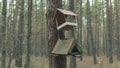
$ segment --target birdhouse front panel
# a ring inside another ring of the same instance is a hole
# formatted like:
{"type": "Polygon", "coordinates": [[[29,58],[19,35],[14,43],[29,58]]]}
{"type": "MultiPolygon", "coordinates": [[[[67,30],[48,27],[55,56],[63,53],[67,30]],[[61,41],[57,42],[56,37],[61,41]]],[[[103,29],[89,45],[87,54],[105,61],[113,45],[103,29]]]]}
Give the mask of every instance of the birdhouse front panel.
{"type": "Polygon", "coordinates": [[[67,16],[57,10],[54,17],[53,21],[55,25],[59,26],[60,25],[66,21],[67,16]]]}

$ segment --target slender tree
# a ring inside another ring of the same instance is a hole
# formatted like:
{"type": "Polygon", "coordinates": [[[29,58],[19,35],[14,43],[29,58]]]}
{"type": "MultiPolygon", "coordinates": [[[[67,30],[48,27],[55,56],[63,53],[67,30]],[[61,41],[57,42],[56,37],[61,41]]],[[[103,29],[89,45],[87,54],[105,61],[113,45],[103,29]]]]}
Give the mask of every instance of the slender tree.
{"type": "Polygon", "coordinates": [[[107,23],[107,27],[108,35],[107,33],[108,36],[107,43],[108,41],[107,45],[109,45],[108,49],[108,53],[109,63],[113,63],[113,58],[112,53],[113,55],[112,51],[112,47],[113,43],[112,38],[113,40],[112,31],[112,26],[113,28],[112,19],[112,14],[111,16],[112,12],[112,7],[111,0],[109,1],[110,0],[106,0],[106,4],[107,12],[107,21],[106,19],[107,23]]]}
{"type": "MultiPolygon", "coordinates": [[[[8,65],[7,65],[7,68],[10,68],[11,67],[12,58],[14,57],[12,56],[13,53],[12,51],[13,51],[13,40],[12,39],[13,39],[11,35],[12,34],[12,28],[11,27],[12,27],[12,25],[7,25],[7,27],[6,30],[8,31],[6,33],[7,34],[7,37],[8,39],[7,39],[7,44],[6,45],[7,45],[7,52],[9,57],[9,60],[8,60],[8,65]]],[[[9,5],[9,12],[10,13],[8,17],[8,23],[12,23],[12,19],[13,19],[12,13],[13,14],[13,6],[12,5],[13,4],[13,0],[11,0],[9,3],[11,4],[9,5]],[[12,16],[12,17],[11,17],[12,16]]]]}
{"type": "Polygon", "coordinates": [[[119,32],[120,34],[119,29],[119,24],[120,26],[119,21],[119,0],[115,0],[115,4],[116,16],[116,35],[117,41],[116,39],[117,44],[116,42],[117,46],[117,59],[120,60],[120,46],[119,43],[120,45],[119,40],[120,42],[119,36],[119,32]]]}
{"type": "Polygon", "coordinates": [[[114,28],[113,21],[113,10],[112,1],[110,0],[110,9],[109,7],[110,13],[110,19],[108,27],[109,31],[107,32],[109,32],[108,37],[109,35],[109,39],[108,40],[110,45],[109,48],[109,62],[112,63],[113,63],[113,41],[114,41],[113,37],[114,39],[113,34],[113,26],[114,28]]]}
{"type": "MultiPolygon", "coordinates": [[[[86,12],[87,16],[87,44],[89,48],[91,46],[92,47],[92,51],[94,62],[94,64],[97,64],[97,61],[95,47],[93,39],[94,40],[93,38],[93,34],[91,22],[91,15],[90,4],[89,0],[87,0],[87,14],[86,12]]],[[[89,50],[88,49],[88,51],[89,51],[89,50]]],[[[89,55],[89,52],[88,53],[89,55]]]]}
{"type": "Polygon", "coordinates": [[[86,11],[87,11],[87,54],[90,55],[90,53],[91,51],[90,51],[90,47],[92,46],[90,44],[91,41],[89,39],[91,37],[89,36],[90,34],[89,33],[90,32],[90,29],[89,28],[91,28],[89,27],[91,25],[91,23],[88,23],[88,22],[91,22],[91,18],[89,19],[88,15],[89,16],[90,10],[87,9],[90,9],[89,1],[87,0],[87,8],[86,8],[86,11]],[[89,21],[90,20],[90,21],[89,21]],[[90,24],[90,25],[89,25],[90,24]]]}
{"type": "MultiPolygon", "coordinates": [[[[76,57],[70,56],[70,68],[76,68],[76,57]]],[[[74,11],[74,0],[69,0],[69,7],[68,7],[70,11],[74,11]]],[[[74,29],[73,29],[69,31],[70,35],[70,36],[75,38],[74,31],[74,29]]],[[[70,16],[69,21],[71,21],[72,23],[73,18],[71,17],[70,16]]]]}
{"type": "MultiPolygon", "coordinates": [[[[16,2],[15,7],[17,8],[13,9],[13,20],[12,27],[15,29],[12,29],[12,31],[14,35],[12,37],[14,42],[12,43],[14,43],[13,46],[13,58],[16,58],[17,46],[17,25],[16,27],[17,23],[18,19],[17,20],[18,12],[18,7],[19,1],[18,0],[14,0],[12,1],[13,3],[16,2]]],[[[13,5],[13,7],[14,7],[14,6],[13,5]]]]}
{"type": "Polygon", "coordinates": [[[26,61],[25,68],[30,68],[30,64],[31,50],[31,41],[32,27],[32,10],[33,0],[28,0],[28,17],[27,30],[27,52],[26,61]]]}
{"type": "MultiPolygon", "coordinates": [[[[104,15],[105,15],[104,9],[102,9],[102,17],[103,27],[103,49],[104,55],[107,54],[107,50],[106,39],[107,39],[106,32],[106,24],[104,15]]],[[[102,6],[103,4],[102,8],[103,8],[104,4],[104,0],[102,0],[102,6]]]]}
{"type": "Polygon", "coordinates": [[[99,42],[99,33],[100,29],[99,29],[101,25],[100,24],[100,19],[99,21],[100,15],[99,17],[100,13],[100,12],[99,8],[100,10],[99,4],[99,0],[95,0],[95,7],[94,11],[95,15],[95,31],[96,29],[95,34],[94,42],[96,54],[99,56],[100,43],[99,42]]]}
{"type": "Polygon", "coordinates": [[[19,11],[20,9],[19,14],[18,27],[18,35],[17,46],[16,59],[16,66],[18,67],[22,67],[22,51],[23,41],[24,27],[24,0],[20,0],[19,3],[19,11]]]}
{"type": "MultiPolygon", "coordinates": [[[[82,23],[83,25],[82,20],[83,13],[82,8],[82,0],[80,0],[80,9],[79,16],[78,29],[78,41],[80,45],[81,47],[82,45],[82,23]]],[[[81,57],[81,61],[83,59],[82,55],[81,57]]]]}
{"type": "Polygon", "coordinates": [[[3,42],[0,42],[2,47],[0,48],[2,48],[1,51],[2,49],[1,53],[2,51],[1,62],[1,68],[6,68],[6,61],[5,63],[6,55],[6,47],[5,49],[6,43],[5,44],[6,40],[6,21],[7,7],[7,0],[2,0],[3,3],[2,8],[2,16],[1,29],[0,28],[1,32],[0,30],[1,36],[0,34],[1,38],[1,41],[3,42]]]}

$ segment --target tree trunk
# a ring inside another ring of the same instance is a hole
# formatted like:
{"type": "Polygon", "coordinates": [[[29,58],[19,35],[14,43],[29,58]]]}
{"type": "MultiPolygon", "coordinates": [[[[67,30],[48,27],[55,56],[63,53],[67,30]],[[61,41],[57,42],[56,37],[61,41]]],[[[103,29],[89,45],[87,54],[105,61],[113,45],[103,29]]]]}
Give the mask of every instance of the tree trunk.
{"type": "MultiPolygon", "coordinates": [[[[80,13],[79,17],[80,16],[78,24],[78,31],[79,37],[78,35],[78,40],[80,44],[81,47],[82,45],[82,24],[83,26],[82,19],[83,14],[82,7],[82,0],[80,0],[80,11],[79,15],[80,13]]],[[[80,59],[83,60],[83,59],[82,55],[80,59]]]]}
{"type": "Polygon", "coordinates": [[[95,50],[98,57],[99,55],[100,44],[100,40],[99,33],[100,29],[99,29],[101,25],[100,24],[100,19],[99,21],[100,16],[99,18],[100,13],[99,0],[96,0],[95,3],[95,10],[94,8],[95,12],[95,23],[96,27],[95,25],[96,29],[95,27],[96,32],[95,30],[95,37],[94,42],[95,50]]]}
{"type": "Polygon", "coordinates": [[[113,58],[112,53],[113,55],[112,51],[112,47],[113,43],[112,39],[113,39],[112,31],[113,27],[112,29],[113,25],[112,20],[112,14],[111,16],[112,12],[112,8],[111,1],[107,0],[106,0],[106,4],[107,12],[107,25],[108,37],[107,41],[109,46],[108,49],[109,53],[108,51],[109,63],[113,63],[113,58]]]}
{"type": "Polygon", "coordinates": [[[2,49],[1,53],[2,51],[1,62],[1,68],[6,68],[6,60],[5,62],[6,56],[6,47],[5,49],[6,43],[6,20],[7,6],[7,0],[3,0],[2,3],[3,1],[2,12],[2,16],[1,29],[0,28],[1,32],[0,30],[1,36],[0,34],[1,38],[0,38],[2,42],[1,43],[2,48],[0,49],[2,49]]]}
{"type": "MultiPolygon", "coordinates": [[[[107,40],[106,36],[107,38],[106,33],[106,24],[104,14],[105,16],[104,9],[102,9],[102,14],[103,12],[102,16],[103,28],[102,32],[103,30],[103,37],[102,35],[103,39],[102,37],[103,42],[102,40],[103,44],[102,42],[103,48],[103,52],[105,56],[107,54],[106,43],[106,38],[107,40]]],[[[104,5],[104,0],[102,0],[102,5],[104,5]]]]}
{"type": "MultiPolygon", "coordinates": [[[[16,28],[12,27],[14,25],[10,24],[12,25],[7,25],[6,27],[7,33],[6,31],[7,36],[6,34],[7,38],[8,38],[6,44],[7,42],[6,46],[7,44],[7,53],[9,58],[8,61],[7,68],[11,68],[11,66],[13,55],[13,40],[12,36],[11,36],[13,32],[13,31],[11,30],[16,28]]],[[[9,10],[10,14],[7,19],[8,19],[8,23],[13,23],[13,19],[12,21],[13,17],[12,15],[13,13],[13,8],[12,3],[13,5],[13,0],[10,1],[9,10]]]]}
{"type": "Polygon", "coordinates": [[[17,23],[18,17],[17,19],[18,13],[18,7],[19,1],[17,0],[13,0],[13,2],[16,1],[16,8],[12,10],[14,11],[13,15],[13,19],[14,19],[12,24],[13,26],[11,27],[13,27],[12,31],[13,29],[13,33],[14,35],[12,37],[14,42],[12,43],[14,43],[13,46],[13,58],[16,58],[17,46],[17,37],[18,39],[17,34],[17,25],[18,21],[17,23]]]}
{"type": "MultiPolygon", "coordinates": [[[[70,68],[76,68],[76,57],[70,56],[70,68]]],[[[69,9],[70,11],[74,11],[74,0],[70,0],[69,3],[69,9]]],[[[71,37],[75,38],[74,31],[74,29],[73,29],[71,30],[70,31],[70,37],[71,37]]],[[[69,20],[70,21],[72,22],[73,18],[71,16],[69,20]]]]}
{"type": "Polygon", "coordinates": [[[18,67],[22,67],[22,51],[23,41],[24,27],[24,0],[20,0],[19,3],[19,7],[20,5],[19,9],[20,9],[18,23],[18,36],[17,45],[16,58],[16,64],[14,64],[18,67]]]}
{"type": "Polygon", "coordinates": [[[31,51],[31,41],[32,27],[32,9],[33,5],[32,7],[33,1],[34,0],[28,0],[28,17],[27,30],[27,54],[26,59],[25,68],[30,68],[29,65],[30,67],[30,63],[31,51]]]}
{"type": "MultiPolygon", "coordinates": [[[[96,51],[94,43],[93,39],[94,41],[93,36],[92,28],[91,21],[91,17],[90,4],[89,0],[87,0],[87,38],[88,36],[87,40],[87,44],[89,48],[91,45],[92,49],[92,52],[93,56],[94,64],[97,64],[96,51]]],[[[88,47],[88,54],[90,54],[89,51],[90,51],[88,47]]]]}
{"type": "Polygon", "coordinates": [[[56,8],[61,7],[62,1],[63,0],[47,0],[48,7],[47,10],[47,22],[48,36],[48,42],[49,56],[49,68],[66,68],[66,56],[65,55],[53,56],[51,53],[51,52],[53,49],[58,39],[58,32],[56,27],[53,23],[53,19],[55,11],[55,8],[53,7],[58,7],[56,8]]]}
{"type": "Polygon", "coordinates": [[[116,32],[117,30],[116,34],[116,38],[117,50],[117,59],[120,60],[120,46],[119,43],[120,45],[119,40],[120,42],[119,36],[119,32],[120,34],[119,29],[119,24],[120,26],[119,21],[119,0],[115,0],[115,4],[116,16],[116,32]]]}

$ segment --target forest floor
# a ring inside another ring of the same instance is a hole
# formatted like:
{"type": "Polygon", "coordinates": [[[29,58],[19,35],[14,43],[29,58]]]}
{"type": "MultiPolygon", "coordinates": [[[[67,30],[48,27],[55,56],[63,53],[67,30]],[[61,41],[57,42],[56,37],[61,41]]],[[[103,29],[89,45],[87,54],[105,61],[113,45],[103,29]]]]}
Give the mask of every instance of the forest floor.
{"type": "Polygon", "coordinates": [[[96,64],[93,63],[93,57],[91,56],[86,56],[88,57],[84,57],[83,61],[79,61],[81,60],[77,59],[77,68],[120,68],[120,61],[117,61],[116,57],[114,57],[114,62],[111,64],[109,64],[109,61],[107,57],[103,56],[99,57],[101,56],[97,57],[97,59],[98,63],[96,64]]]}
{"type": "MultiPolygon", "coordinates": [[[[109,62],[107,58],[105,56],[97,57],[98,63],[99,64],[93,64],[93,61],[92,56],[84,56],[82,62],[79,57],[78,59],[77,57],[77,62],[76,60],[77,64],[77,68],[120,68],[120,61],[117,61],[115,58],[117,57],[114,57],[114,62],[111,64],[109,64],[109,62]]],[[[31,63],[30,68],[48,68],[48,59],[44,57],[33,57],[32,55],[31,59],[31,63]]],[[[11,68],[16,68],[15,65],[15,60],[12,60],[11,68]]],[[[69,68],[69,58],[66,60],[68,60],[67,63],[67,68],[69,68]]],[[[25,62],[25,61],[23,58],[23,65],[25,62]]],[[[23,68],[25,67],[20,67],[23,68]]],[[[24,58],[26,57],[22,57],[24,58]]],[[[8,60],[7,61],[8,63],[8,60]]]]}

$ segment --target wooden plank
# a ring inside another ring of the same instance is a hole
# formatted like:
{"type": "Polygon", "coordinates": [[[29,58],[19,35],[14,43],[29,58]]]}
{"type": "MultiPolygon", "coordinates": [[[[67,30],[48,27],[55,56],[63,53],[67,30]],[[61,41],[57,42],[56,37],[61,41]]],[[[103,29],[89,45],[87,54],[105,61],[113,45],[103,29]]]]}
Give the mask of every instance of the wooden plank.
{"type": "Polygon", "coordinates": [[[77,14],[73,13],[73,12],[62,9],[57,8],[57,10],[64,14],[65,15],[77,16],[77,14]]]}
{"type": "Polygon", "coordinates": [[[56,44],[52,52],[54,54],[64,54],[66,55],[70,52],[68,51],[72,51],[69,49],[73,49],[70,47],[73,47],[74,38],[70,38],[72,39],[65,40],[61,40],[59,39],[56,44]]]}
{"type": "Polygon", "coordinates": [[[66,26],[72,27],[67,29],[71,29],[73,26],[77,26],[77,23],[70,22],[66,22],[62,24],[57,27],[58,31],[59,30],[65,27],[68,28],[66,26]]]}

